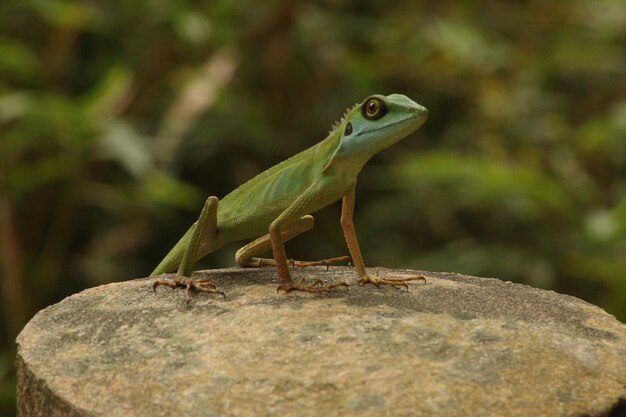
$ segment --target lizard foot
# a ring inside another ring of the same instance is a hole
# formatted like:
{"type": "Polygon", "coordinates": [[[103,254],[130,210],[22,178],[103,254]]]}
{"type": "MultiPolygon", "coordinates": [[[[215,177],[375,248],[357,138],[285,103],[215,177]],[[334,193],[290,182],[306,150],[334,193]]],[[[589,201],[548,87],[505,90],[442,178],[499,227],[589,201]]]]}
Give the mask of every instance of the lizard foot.
{"type": "Polygon", "coordinates": [[[423,276],[414,276],[399,278],[381,278],[372,276],[368,274],[369,275],[364,276],[359,279],[359,286],[370,284],[377,286],[379,289],[381,285],[397,286],[395,287],[401,286],[405,287],[409,292],[408,282],[415,281],[422,281],[426,284],[426,278],[423,276]]]}
{"type": "Polygon", "coordinates": [[[337,257],[324,259],[317,261],[295,261],[293,260],[289,261],[290,265],[294,267],[299,267],[301,268],[313,266],[326,266],[327,271],[330,265],[336,263],[347,262],[348,264],[352,264],[352,259],[348,256],[341,256],[337,257]]]}
{"type": "MultiPolygon", "coordinates": [[[[286,262],[291,266],[297,268],[302,268],[314,266],[326,266],[327,271],[330,265],[336,263],[347,262],[348,264],[352,264],[352,259],[348,256],[341,256],[339,257],[329,258],[316,261],[302,261],[290,259],[286,262]]],[[[274,259],[258,258],[254,258],[250,263],[251,266],[263,267],[268,266],[276,267],[276,263],[274,259]]]]}
{"type": "Polygon", "coordinates": [[[303,278],[297,283],[282,284],[278,286],[277,291],[278,292],[282,290],[286,293],[293,291],[299,291],[315,293],[325,293],[329,292],[333,289],[339,287],[345,287],[347,292],[349,285],[344,282],[340,282],[335,284],[325,285],[322,280],[318,279],[311,284],[305,284],[303,278]]]}
{"type": "Polygon", "coordinates": [[[159,286],[166,286],[173,289],[178,288],[185,288],[185,299],[187,305],[191,298],[191,290],[195,291],[216,294],[221,294],[225,299],[226,297],[224,292],[217,289],[215,285],[205,278],[199,279],[193,279],[180,275],[171,280],[158,280],[153,283],[153,290],[156,294],[156,288],[159,286]]]}

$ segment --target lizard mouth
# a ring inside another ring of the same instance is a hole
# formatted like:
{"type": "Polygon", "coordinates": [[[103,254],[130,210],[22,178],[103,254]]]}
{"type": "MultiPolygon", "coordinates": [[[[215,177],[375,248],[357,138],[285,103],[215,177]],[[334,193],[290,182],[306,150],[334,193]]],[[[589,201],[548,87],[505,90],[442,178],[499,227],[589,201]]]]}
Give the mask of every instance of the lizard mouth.
{"type": "Polygon", "coordinates": [[[426,119],[428,114],[428,110],[424,107],[420,106],[415,113],[408,117],[393,120],[390,122],[368,130],[360,132],[356,135],[360,135],[364,133],[370,134],[370,133],[379,131],[384,130],[389,130],[395,133],[399,131],[404,131],[404,127],[411,131],[415,130],[421,126],[426,119]]]}

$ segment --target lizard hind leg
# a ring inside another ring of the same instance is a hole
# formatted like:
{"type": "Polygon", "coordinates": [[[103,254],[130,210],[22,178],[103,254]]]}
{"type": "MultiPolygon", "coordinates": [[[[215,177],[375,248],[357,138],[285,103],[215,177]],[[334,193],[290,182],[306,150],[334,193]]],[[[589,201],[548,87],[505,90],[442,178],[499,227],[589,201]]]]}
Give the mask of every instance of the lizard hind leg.
{"type": "Polygon", "coordinates": [[[157,286],[166,286],[173,289],[178,288],[184,288],[186,305],[189,303],[191,296],[191,291],[196,291],[214,294],[221,294],[225,299],[225,293],[218,288],[206,278],[194,279],[190,278],[194,262],[197,258],[198,250],[203,239],[210,239],[217,236],[217,218],[218,198],[214,196],[210,196],[206,201],[202,211],[198,220],[192,227],[192,233],[187,243],[175,277],[171,280],[158,280],[153,283],[153,289],[156,293],[157,286]]]}
{"type": "MultiPolygon", "coordinates": [[[[267,234],[240,248],[235,255],[235,259],[238,265],[244,267],[253,267],[276,266],[276,261],[272,258],[261,258],[257,256],[272,250],[271,235],[267,234]]],[[[314,226],[314,218],[310,214],[297,219],[286,226],[282,233],[283,243],[313,228],[314,226]]],[[[294,267],[327,266],[335,263],[346,262],[351,262],[350,256],[340,256],[342,257],[329,258],[316,261],[310,261],[288,260],[289,265],[294,267]]]]}

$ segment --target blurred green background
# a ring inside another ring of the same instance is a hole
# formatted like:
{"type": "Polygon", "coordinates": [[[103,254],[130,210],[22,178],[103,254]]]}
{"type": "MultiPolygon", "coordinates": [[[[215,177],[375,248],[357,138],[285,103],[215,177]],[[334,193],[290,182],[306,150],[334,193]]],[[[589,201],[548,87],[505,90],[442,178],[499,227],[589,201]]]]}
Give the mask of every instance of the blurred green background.
{"type": "MultiPolygon", "coordinates": [[[[429,119],[419,131],[372,160],[359,177],[355,222],[367,264],[491,276],[576,295],[626,320],[626,1],[594,0],[508,2],[402,1],[213,1],[143,0],[125,1],[23,0],[2,2],[0,9],[0,261],[2,309],[0,324],[0,414],[15,412],[14,337],[36,311],[86,287],[146,276],[198,214],[207,195],[222,196],[258,172],[321,140],[345,107],[374,93],[403,93],[430,109],[429,119]]],[[[291,257],[310,259],[347,254],[339,223],[339,204],[318,212],[316,229],[286,245],[291,257]]],[[[234,266],[235,245],[209,256],[201,267],[234,266]]]]}

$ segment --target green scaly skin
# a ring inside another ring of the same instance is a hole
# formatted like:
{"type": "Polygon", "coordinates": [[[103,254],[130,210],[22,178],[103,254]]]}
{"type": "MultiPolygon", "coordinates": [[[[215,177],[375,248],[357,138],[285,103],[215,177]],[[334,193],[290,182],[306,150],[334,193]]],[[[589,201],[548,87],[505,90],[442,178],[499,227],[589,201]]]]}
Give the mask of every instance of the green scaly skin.
{"type": "MultiPolygon", "coordinates": [[[[278,269],[282,289],[286,291],[299,290],[320,292],[329,290],[333,286],[294,284],[285,265],[283,242],[281,237],[295,221],[343,198],[345,211],[342,223],[352,258],[361,258],[357,243],[351,244],[350,229],[352,212],[345,204],[353,204],[354,187],[358,173],[372,156],[400,140],[419,128],[426,118],[427,110],[404,95],[394,94],[386,96],[376,94],[347,110],[340,122],[337,122],[324,140],[263,172],[237,188],[218,202],[215,197],[210,197],[200,217],[171,250],[151,274],[155,276],[179,269],[174,282],[158,281],[154,286],[186,287],[188,292],[192,288],[208,292],[223,293],[206,281],[200,281],[198,285],[185,277],[190,276],[194,262],[230,242],[256,238],[269,234],[263,248],[267,250],[271,241],[275,263],[278,269]]],[[[366,274],[365,267],[355,262],[361,283],[386,284],[395,285],[396,280],[377,279],[366,274]]],[[[356,243],[356,236],[352,230],[353,239],[356,243]]]]}

